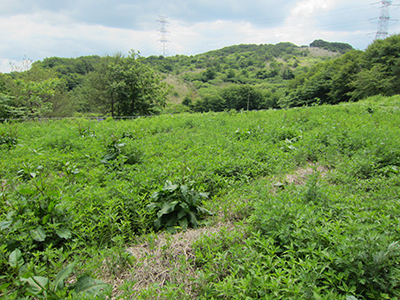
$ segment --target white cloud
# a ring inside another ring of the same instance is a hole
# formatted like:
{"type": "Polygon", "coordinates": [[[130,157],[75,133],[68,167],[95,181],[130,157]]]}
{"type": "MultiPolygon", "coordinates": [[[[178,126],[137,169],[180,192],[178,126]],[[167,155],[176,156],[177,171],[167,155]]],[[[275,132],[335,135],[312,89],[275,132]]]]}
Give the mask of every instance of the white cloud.
{"type": "Polygon", "coordinates": [[[131,49],[143,49],[147,50],[147,54],[151,54],[158,50],[157,41],[157,33],[155,30],[147,31],[139,31],[94,25],[89,24],[61,22],[58,24],[48,19],[41,21],[34,15],[19,15],[8,18],[4,18],[0,19],[0,30],[4,33],[3,38],[0,42],[0,58],[1,72],[9,72],[9,62],[12,61],[17,63],[22,60],[24,56],[29,56],[33,61],[52,56],[71,57],[85,55],[92,55],[96,54],[101,55],[113,54],[120,51],[126,54],[131,49]],[[10,28],[5,31],[4,28],[10,28]]]}

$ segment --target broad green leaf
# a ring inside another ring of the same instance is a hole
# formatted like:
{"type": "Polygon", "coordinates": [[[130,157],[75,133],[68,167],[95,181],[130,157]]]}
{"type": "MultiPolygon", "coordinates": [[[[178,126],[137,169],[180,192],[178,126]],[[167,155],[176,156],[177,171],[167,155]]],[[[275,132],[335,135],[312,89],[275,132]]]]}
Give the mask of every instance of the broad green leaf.
{"type": "Polygon", "coordinates": [[[8,285],[9,287],[11,283],[6,283],[0,286],[0,291],[3,291],[7,289],[8,287],[8,285]]]}
{"type": "Polygon", "coordinates": [[[5,222],[0,222],[0,230],[4,230],[8,228],[12,223],[12,221],[3,221],[5,222]]]}
{"type": "Polygon", "coordinates": [[[192,212],[189,213],[190,221],[191,225],[192,223],[193,228],[197,228],[198,227],[198,223],[196,215],[192,212]]]}
{"type": "Polygon", "coordinates": [[[22,189],[18,191],[20,192],[19,193],[23,195],[31,195],[35,193],[36,192],[30,189],[22,189]]]}
{"type": "Polygon", "coordinates": [[[59,192],[60,191],[54,190],[53,191],[49,190],[51,191],[46,191],[46,195],[50,197],[58,197],[60,195],[59,192]]]}
{"type": "Polygon", "coordinates": [[[60,237],[66,239],[70,239],[72,235],[71,234],[70,230],[66,228],[62,228],[64,227],[56,229],[56,234],[60,237]]]}
{"type": "Polygon", "coordinates": [[[165,226],[167,227],[171,226],[175,226],[176,225],[178,220],[176,215],[175,214],[171,214],[170,216],[169,214],[167,219],[166,217],[166,221],[165,226]]]}
{"type": "Polygon", "coordinates": [[[156,230],[159,230],[161,227],[161,218],[157,218],[154,222],[154,226],[156,230]]]}
{"type": "Polygon", "coordinates": [[[189,197],[186,199],[187,203],[191,206],[195,206],[199,205],[197,204],[199,196],[200,195],[196,193],[195,195],[191,195],[191,197],[189,197]]]}
{"type": "Polygon", "coordinates": [[[169,226],[171,227],[167,227],[166,230],[167,232],[171,234],[175,234],[176,232],[176,228],[173,226],[169,226]]]}
{"type": "Polygon", "coordinates": [[[157,208],[158,206],[158,204],[153,202],[149,204],[146,206],[146,211],[150,212],[157,208]]]}
{"type": "Polygon", "coordinates": [[[175,207],[178,202],[176,201],[174,201],[170,203],[169,202],[165,202],[163,205],[162,209],[157,213],[157,216],[160,217],[173,211],[175,207]]]}
{"type": "Polygon", "coordinates": [[[188,213],[190,211],[190,207],[186,204],[188,203],[183,202],[181,204],[180,202],[180,206],[188,213]]]}
{"type": "Polygon", "coordinates": [[[51,215],[49,214],[45,216],[42,221],[42,224],[45,225],[51,217],[51,215]]]}
{"type": "Polygon", "coordinates": [[[159,192],[153,192],[152,196],[150,197],[153,199],[157,200],[159,197],[159,192]]]}
{"type": "Polygon", "coordinates": [[[77,262],[74,262],[63,269],[58,273],[55,280],[53,284],[53,291],[55,292],[64,288],[64,280],[69,277],[72,272],[74,267],[76,266],[77,262]]]}
{"type": "Polygon", "coordinates": [[[48,206],[48,212],[51,213],[54,209],[56,202],[55,201],[51,201],[48,206]]]}
{"type": "Polygon", "coordinates": [[[114,160],[118,157],[118,153],[109,153],[104,156],[102,161],[100,162],[105,163],[108,161],[113,160],[114,160]]]}
{"type": "Polygon", "coordinates": [[[201,213],[210,215],[214,215],[215,214],[210,211],[202,207],[197,207],[197,210],[201,213]]]}
{"type": "Polygon", "coordinates": [[[203,192],[198,194],[201,196],[199,197],[207,199],[209,195],[209,193],[203,192]]]}
{"type": "Polygon", "coordinates": [[[184,210],[186,209],[181,208],[178,213],[177,215],[177,219],[179,220],[181,219],[188,214],[188,211],[184,210]]]}
{"type": "Polygon", "coordinates": [[[179,185],[177,184],[173,184],[169,181],[167,181],[165,186],[164,186],[163,190],[167,190],[171,192],[172,192],[178,189],[179,187],[179,185]]]}
{"type": "Polygon", "coordinates": [[[80,293],[88,295],[93,295],[97,294],[109,286],[107,284],[99,280],[94,279],[89,276],[84,276],[79,278],[74,286],[74,289],[76,293],[80,293]]]}
{"type": "Polygon", "coordinates": [[[188,226],[188,223],[187,218],[182,218],[184,219],[179,220],[179,224],[182,228],[182,229],[186,230],[188,226]]]}
{"type": "Polygon", "coordinates": [[[24,260],[22,256],[22,252],[18,249],[15,249],[9,256],[9,262],[10,266],[15,267],[20,267],[24,264],[24,260]]]}
{"type": "Polygon", "coordinates": [[[42,226],[39,226],[35,229],[30,231],[32,238],[36,241],[43,242],[45,240],[46,236],[46,234],[42,226]]]}
{"type": "Polygon", "coordinates": [[[186,196],[189,190],[188,186],[186,185],[181,185],[181,188],[180,186],[182,194],[186,196]]]}
{"type": "Polygon", "coordinates": [[[27,282],[30,286],[31,287],[30,291],[35,294],[37,294],[46,289],[46,285],[48,284],[48,278],[39,276],[31,276],[33,277],[25,278],[21,277],[20,280],[23,282],[27,282]]]}

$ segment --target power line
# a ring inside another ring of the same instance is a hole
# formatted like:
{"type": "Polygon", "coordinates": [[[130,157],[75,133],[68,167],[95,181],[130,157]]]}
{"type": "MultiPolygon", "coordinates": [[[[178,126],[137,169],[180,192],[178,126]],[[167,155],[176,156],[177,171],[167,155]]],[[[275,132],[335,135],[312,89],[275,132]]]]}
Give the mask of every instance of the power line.
{"type": "Polygon", "coordinates": [[[166,16],[159,15],[160,20],[156,20],[158,21],[160,30],[159,28],[158,32],[159,32],[161,37],[160,38],[159,40],[160,44],[160,54],[162,54],[165,58],[168,54],[168,43],[170,42],[167,38],[169,31],[167,31],[167,27],[169,26],[170,22],[168,21],[166,16]]]}

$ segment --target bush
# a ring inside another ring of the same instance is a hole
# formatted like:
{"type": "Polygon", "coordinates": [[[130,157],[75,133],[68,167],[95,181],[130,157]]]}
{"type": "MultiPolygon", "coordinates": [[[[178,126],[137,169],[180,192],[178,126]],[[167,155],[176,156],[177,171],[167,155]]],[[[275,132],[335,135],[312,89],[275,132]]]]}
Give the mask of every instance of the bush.
{"type": "Polygon", "coordinates": [[[162,228],[166,228],[170,232],[175,232],[177,226],[184,230],[189,227],[196,228],[199,226],[199,218],[207,214],[211,215],[211,212],[210,212],[201,206],[202,200],[207,199],[208,195],[207,193],[198,192],[194,190],[194,182],[191,181],[184,183],[180,181],[174,184],[168,180],[160,191],[153,193],[152,198],[152,202],[146,207],[150,211],[156,211],[157,215],[157,218],[154,222],[154,226],[157,231],[162,228]]]}

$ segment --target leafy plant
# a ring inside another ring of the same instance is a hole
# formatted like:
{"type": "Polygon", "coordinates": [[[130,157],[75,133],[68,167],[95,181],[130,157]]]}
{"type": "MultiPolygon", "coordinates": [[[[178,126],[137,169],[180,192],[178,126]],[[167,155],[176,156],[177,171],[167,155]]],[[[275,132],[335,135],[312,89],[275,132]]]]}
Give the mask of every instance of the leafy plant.
{"type": "Polygon", "coordinates": [[[55,247],[63,245],[65,241],[71,238],[72,234],[68,225],[71,217],[60,207],[60,194],[56,191],[49,190],[39,184],[34,188],[28,188],[20,189],[17,195],[15,195],[15,199],[7,199],[5,207],[6,215],[6,219],[0,223],[2,231],[2,235],[7,242],[9,249],[23,246],[24,251],[39,250],[44,250],[47,245],[51,245],[55,247]]]}
{"type": "Polygon", "coordinates": [[[28,181],[37,177],[38,177],[43,169],[43,166],[41,165],[37,165],[39,166],[35,167],[30,163],[23,163],[21,169],[17,171],[17,178],[21,179],[24,181],[28,181]]]}
{"type": "Polygon", "coordinates": [[[119,168],[123,165],[133,165],[141,162],[142,152],[132,145],[132,143],[119,139],[112,134],[111,140],[106,146],[107,152],[101,161],[103,164],[109,167],[119,168]]]}
{"type": "Polygon", "coordinates": [[[65,299],[68,293],[75,292],[76,294],[87,295],[91,295],[93,296],[100,293],[109,286],[108,285],[99,280],[94,279],[89,276],[83,276],[78,279],[75,284],[69,286],[67,291],[65,284],[65,280],[72,274],[73,270],[77,263],[77,262],[71,263],[56,274],[55,278],[40,276],[36,276],[33,271],[32,273],[26,265],[22,253],[18,248],[9,254],[9,264],[14,270],[17,275],[16,283],[14,282],[18,287],[18,295],[32,296],[36,299],[48,299],[50,300],[65,299]]]}
{"type": "Polygon", "coordinates": [[[154,222],[155,229],[158,230],[164,227],[170,232],[176,232],[175,227],[178,226],[184,229],[191,227],[196,228],[200,225],[198,219],[206,214],[211,215],[211,212],[201,206],[201,201],[208,198],[208,193],[198,192],[194,190],[194,182],[192,181],[185,183],[180,182],[174,183],[167,181],[161,191],[153,193],[152,198],[152,202],[147,207],[148,211],[157,211],[157,218],[154,222]]]}
{"type": "Polygon", "coordinates": [[[8,129],[1,132],[0,133],[0,149],[4,147],[8,149],[9,150],[17,145],[19,136],[17,131],[14,127],[14,129],[10,126],[8,129]]]}

